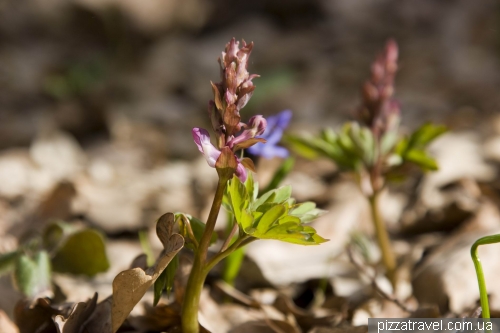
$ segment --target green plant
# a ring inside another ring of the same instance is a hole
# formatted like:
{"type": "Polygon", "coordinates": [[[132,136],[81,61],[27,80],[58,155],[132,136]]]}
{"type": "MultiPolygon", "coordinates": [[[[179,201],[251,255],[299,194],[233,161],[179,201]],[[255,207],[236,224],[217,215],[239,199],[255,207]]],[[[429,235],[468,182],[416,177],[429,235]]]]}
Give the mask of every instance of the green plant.
{"type": "Polygon", "coordinates": [[[490,319],[490,313],[489,306],[488,297],[485,280],[480,258],[478,256],[478,247],[482,245],[494,244],[500,242],[500,234],[496,234],[494,235],[486,236],[479,239],[475,241],[471,248],[471,256],[475,267],[478,283],[480,295],[480,300],[482,311],[482,317],[486,319],[490,319]]]}
{"type": "MultiPolygon", "coordinates": [[[[250,75],[247,70],[248,61],[253,45],[244,43],[240,49],[239,43],[232,39],[227,45],[219,61],[222,79],[220,83],[212,85],[214,100],[209,102],[209,116],[216,139],[216,146],[212,145],[208,131],[202,128],[194,128],[192,132],[193,138],[199,150],[205,157],[209,166],[216,169],[219,179],[209,215],[205,224],[185,214],[177,214],[177,220],[181,226],[181,233],[188,247],[194,252],[194,260],[187,284],[182,304],[182,328],[184,333],[199,333],[198,312],[200,296],[207,273],[223,259],[247,244],[258,239],[274,239],[304,245],[315,245],[326,241],[311,227],[304,224],[315,218],[320,212],[313,203],[297,204],[291,196],[291,186],[274,189],[259,196],[257,184],[247,170],[256,171],[252,159],[236,157],[236,153],[259,143],[266,143],[265,139],[260,137],[265,131],[267,124],[266,119],[259,115],[251,117],[247,123],[241,121],[240,111],[247,103],[255,88],[251,80],[259,75],[250,75]],[[222,204],[234,218],[235,222],[218,252],[210,257],[208,250],[214,239],[214,229],[222,204]]],[[[162,291],[167,282],[165,278],[154,282],[161,285],[154,291],[162,291]]]]}
{"type": "Polygon", "coordinates": [[[398,49],[396,43],[392,40],[387,43],[384,52],[379,55],[371,67],[371,78],[364,83],[362,90],[362,103],[357,112],[358,121],[346,123],[338,132],[331,129],[325,129],[317,136],[308,135],[302,136],[287,135],[286,141],[297,153],[308,158],[325,157],[331,159],[343,172],[352,172],[362,192],[368,200],[377,240],[382,254],[382,260],[387,276],[395,287],[396,284],[396,259],[391,246],[389,236],[379,210],[379,200],[382,192],[389,180],[400,180],[407,176],[412,166],[416,166],[425,171],[437,170],[438,166],[435,160],[426,153],[427,146],[436,138],[446,131],[446,127],[429,124],[425,124],[419,128],[408,137],[401,137],[399,133],[400,113],[399,103],[393,98],[395,76],[397,69],[398,49]]]}
{"type": "MultiPolygon", "coordinates": [[[[223,275],[223,280],[230,285],[233,285],[235,280],[239,273],[245,254],[244,248],[239,248],[227,257],[225,260],[223,275]]],[[[294,157],[288,157],[275,172],[271,180],[262,192],[265,193],[276,189],[283,180],[289,173],[293,167],[294,163],[294,157]]],[[[227,236],[232,235],[233,239],[231,241],[232,243],[238,238],[234,235],[238,227],[230,208],[227,211],[228,219],[227,236]]],[[[229,197],[227,191],[223,202],[229,202],[229,197]]],[[[226,203],[227,208],[231,206],[226,203]]]]}
{"type": "Polygon", "coordinates": [[[85,275],[90,277],[105,271],[109,268],[109,263],[106,255],[104,239],[101,233],[92,229],[79,229],[63,222],[55,222],[48,225],[44,230],[42,235],[34,235],[28,238],[14,251],[0,255],[0,275],[12,272],[15,285],[19,291],[29,298],[34,299],[52,294],[51,276],[53,272],[69,273],[76,275],[85,275]]]}

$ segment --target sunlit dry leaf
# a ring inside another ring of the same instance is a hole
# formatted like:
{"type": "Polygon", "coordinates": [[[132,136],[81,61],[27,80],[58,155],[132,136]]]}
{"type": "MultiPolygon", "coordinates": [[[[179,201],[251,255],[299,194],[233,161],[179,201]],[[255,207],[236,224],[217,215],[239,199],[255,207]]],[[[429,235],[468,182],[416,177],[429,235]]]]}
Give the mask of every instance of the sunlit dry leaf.
{"type": "Polygon", "coordinates": [[[90,317],[96,308],[97,298],[97,293],[95,293],[92,299],[86,302],[80,302],[75,304],[72,308],[67,318],[62,315],[58,315],[54,317],[54,323],[55,322],[58,333],[77,333],[82,332],[84,324],[90,317]]]}
{"type": "Polygon", "coordinates": [[[70,218],[72,213],[71,210],[71,203],[76,195],[76,191],[74,185],[71,183],[66,181],[62,181],[54,187],[54,188],[48,196],[40,205],[36,213],[37,217],[42,221],[46,221],[49,219],[57,219],[66,220],[70,218]]]}
{"type": "Polygon", "coordinates": [[[137,303],[138,303],[145,293],[153,284],[177,253],[180,251],[184,244],[184,240],[180,234],[173,234],[174,216],[171,212],[160,217],[157,223],[157,234],[164,247],[164,250],[156,262],[154,266],[145,271],[140,268],[136,268],[124,271],[118,274],[113,281],[112,323],[112,332],[116,332],[137,303]]]}
{"type": "Polygon", "coordinates": [[[5,333],[19,333],[19,329],[17,327],[9,318],[3,310],[0,310],[0,332],[5,333]]]}

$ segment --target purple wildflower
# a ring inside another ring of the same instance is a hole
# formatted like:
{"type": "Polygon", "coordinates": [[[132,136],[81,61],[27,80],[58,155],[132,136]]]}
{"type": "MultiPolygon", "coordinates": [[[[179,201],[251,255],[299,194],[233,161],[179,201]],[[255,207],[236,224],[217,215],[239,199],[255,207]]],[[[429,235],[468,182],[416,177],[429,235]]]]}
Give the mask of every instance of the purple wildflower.
{"type": "Polygon", "coordinates": [[[253,146],[248,148],[249,153],[269,159],[276,157],[286,158],[290,154],[286,148],[277,145],[281,139],[284,131],[290,122],[293,113],[289,110],[285,110],[275,115],[267,118],[267,126],[264,132],[260,138],[266,139],[266,144],[258,143],[253,146]]]}
{"type": "Polygon", "coordinates": [[[252,116],[247,123],[241,122],[240,110],[244,107],[252,95],[255,88],[251,80],[259,75],[251,74],[247,71],[248,60],[254,43],[246,44],[243,40],[241,49],[239,43],[233,38],[227,45],[219,60],[222,81],[218,83],[211,82],[214,94],[214,100],[210,101],[208,111],[212,127],[215,133],[217,146],[212,145],[208,132],[201,128],[193,128],[192,133],[194,140],[200,151],[205,157],[209,166],[216,168],[220,178],[223,171],[223,178],[234,173],[243,183],[247,177],[246,169],[255,170],[252,160],[248,158],[238,158],[235,154],[238,150],[246,149],[258,143],[265,143],[265,139],[255,137],[264,134],[267,124],[267,120],[260,115],[252,116]]]}
{"type": "MultiPolygon", "coordinates": [[[[210,167],[215,168],[217,160],[221,156],[221,151],[219,150],[211,143],[210,138],[208,131],[202,128],[192,128],[192,134],[193,138],[200,152],[204,155],[207,162],[210,167]]],[[[246,162],[241,160],[236,157],[238,163],[235,172],[236,176],[243,182],[247,179],[247,173],[244,165],[242,164],[246,162]]]]}

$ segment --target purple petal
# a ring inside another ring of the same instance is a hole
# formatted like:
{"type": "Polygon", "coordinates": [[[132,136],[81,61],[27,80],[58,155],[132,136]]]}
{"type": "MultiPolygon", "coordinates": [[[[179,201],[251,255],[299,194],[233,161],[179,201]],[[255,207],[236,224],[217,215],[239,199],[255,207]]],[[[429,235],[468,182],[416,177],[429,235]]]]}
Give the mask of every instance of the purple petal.
{"type": "Polygon", "coordinates": [[[260,135],[262,135],[267,127],[267,120],[261,115],[255,115],[249,119],[248,126],[253,132],[254,133],[254,137],[260,135]]]}
{"type": "Polygon", "coordinates": [[[241,134],[231,139],[226,144],[232,149],[234,146],[253,138],[257,136],[262,134],[265,130],[267,123],[266,119],[260,115],[251,117],[247,126],[246,124],[247,128],[241,134]]]}
{"type": "Polygon", "coordinates": [[[192,134],[194,141],[198,148],[201,153],[203,153],[203,147],[202,149],[203,142],[204,142],[208,139],[209,142],[210,140],[209,132],[202,128],[193,128],[192,130],[192,134]]]}
{"type": "Polygon", "coordinates": [[[210,137],[209,132],[202,128],[193,128],[192,132],[193,138],[199,150],[205,157],[209,166],[214,167],[217,160],[221,153],[217,148],[212,145],[210,141],[210,137]]]}
{"type": "Polygon", "coordinates": [[[240,180],[243,184],[246,181],[247,177],[247,172],[244,166],[240,163],[239,162],[235,172],[236,175],[240,180]]]}

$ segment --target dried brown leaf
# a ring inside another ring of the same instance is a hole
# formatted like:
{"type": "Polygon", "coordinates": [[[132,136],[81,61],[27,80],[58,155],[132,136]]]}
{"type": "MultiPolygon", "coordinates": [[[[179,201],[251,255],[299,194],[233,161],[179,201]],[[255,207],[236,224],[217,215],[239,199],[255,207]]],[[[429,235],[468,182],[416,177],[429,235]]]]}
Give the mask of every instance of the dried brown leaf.
{"type": "Polygon", "coordinates": [[[59,333],[77,333],[82,332],[84,323],[90,318],[96,308],[97,298],[97,293],[95,293],[92,299],[90,299],[86,302],[80,302],[75,304],[72,308],[67,318],[62,315],[58,315],[53,318],[54,322],[59,333]]]}
{"type": "Polygon", "coordinates": [[[145,271],[140,268],[129,269],[118,274],[115,278],[113,282],[112,323],[112,332],[116,332],[128,316],[137,303],[138,303],[146,292],[153,284],[177,253],[181,250],[184,245],[184,240],[181,235],[173,233],[174,217],[173,213],[167,213],[158,220],[156,230],[159,238],[164,246],[164,250],[156,262],[154,266],[145,271]]]}
{"type": "Polygon", "coordinates": [[[93,314],[89,320],[85,325],[88,332],[111,333],[112,325],[111,321],[112,301],[112,295],[98,304],[93,314]]]}
{"type": "Polygon", "coordinates": [[[217,109],[222,110],[223,110],[223,106],[220,92],[216,84],[214,84],[211,80],[210,84],[211,83],[214,95],[214,101],[217,108],[217,109]]]}
{"type": "Polygon", "coordinates": [[[54,315],[60,314],[60,311],[51,307],[48,299],[43,298],[39,298],[32,303],[27,299],[19,301],[16,305],[14,312],[15,322],[19,328],[19,333],[29,333],[36,332],[41,327],[53,328],[55,330],[54,324],[51,317],[54,315]]]}

